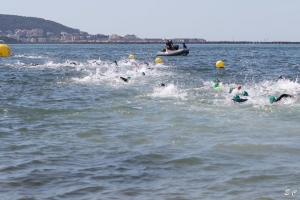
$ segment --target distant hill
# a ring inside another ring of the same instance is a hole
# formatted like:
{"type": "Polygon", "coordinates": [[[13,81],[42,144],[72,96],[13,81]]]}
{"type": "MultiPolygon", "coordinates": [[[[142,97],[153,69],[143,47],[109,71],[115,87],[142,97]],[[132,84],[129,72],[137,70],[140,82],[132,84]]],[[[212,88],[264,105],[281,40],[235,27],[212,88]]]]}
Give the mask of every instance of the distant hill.
{"type": "Polygon", "coordinates": [[[48,31],[53,33],[56,35],[60,35],[61,32],[66,32],[72,34],[78,33],[81,31],[78,29],[74,29],[55,22],[53,21],[47,20],[40,18],[32,17],[28,17],[13,15],[8,15],[0,14],[0,30],[3,32],[9,30],[13,31],[16,29],[29,29],[27,30],[36,29],[43,29],[44,33],[48,31]]]}

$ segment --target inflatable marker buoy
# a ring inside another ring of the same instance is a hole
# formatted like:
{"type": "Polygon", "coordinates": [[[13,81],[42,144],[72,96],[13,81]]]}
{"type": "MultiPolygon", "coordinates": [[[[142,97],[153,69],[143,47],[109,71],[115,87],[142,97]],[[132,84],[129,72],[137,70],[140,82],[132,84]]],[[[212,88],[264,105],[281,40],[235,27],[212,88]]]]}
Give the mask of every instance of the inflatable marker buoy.
{"type": "Polygon", "coordinates": [[[158,57],[158,58],[155,59],[155,62],[158,63],[162,63],[162,59],[158,57]]]}
{"type": "Polygon", "coordinates": [[[220,60],[216,62],[216,68],[223,68],[224,66],[224,62],[220,60]]]}
{"type": "Polygon", "coordinates": [[[130,56],[129,54],[129,59],[134,59],[134,55],[132,53],[130,56]]]}
{"type": "Polygon", "coordinates": [[[10,56],[10,48],[5,44],[0,44],[0,57],[5,57],[10,56]]]}

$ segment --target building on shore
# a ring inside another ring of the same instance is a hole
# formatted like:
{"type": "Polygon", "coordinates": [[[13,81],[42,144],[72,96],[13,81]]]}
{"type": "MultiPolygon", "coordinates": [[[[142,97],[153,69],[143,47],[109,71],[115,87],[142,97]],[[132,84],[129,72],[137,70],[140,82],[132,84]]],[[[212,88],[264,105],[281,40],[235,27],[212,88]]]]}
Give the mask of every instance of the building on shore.
{"type": "Polygon", "coordinates": [[[121,38],[122,37],[116,34],[113,34],[109,36],[108,40],[120,40],[121,38]]]}
{"type": "Polygon", "coordinates": [[[149,43],[162,43],[166,42],[162,39],[156,38],[146,38],[141,40],[144,42],[149,43]]]}
{"type": "Polygon", "coordinates": [[[124,36],[124,39],[129,40],[135,40],[140,39],[138,37],[133,34],[131,35],[128,34],[124,36]]]}
{"type": "Polygon", "coordinates": [[[174,37],[173,42],[181,43],[185,42],[183,43],[199,43],[206,42],[206,40],[201,38],[175,38],[174,37]]]}

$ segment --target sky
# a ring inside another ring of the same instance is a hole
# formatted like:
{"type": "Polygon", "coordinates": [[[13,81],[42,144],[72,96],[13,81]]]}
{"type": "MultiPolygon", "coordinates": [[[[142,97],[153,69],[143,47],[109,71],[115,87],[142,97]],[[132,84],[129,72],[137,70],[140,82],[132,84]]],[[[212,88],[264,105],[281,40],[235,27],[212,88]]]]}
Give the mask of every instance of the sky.
{"type": "Polygon", "coordinates": [[[83,0],[6,0],[8,1],[1,0],[0,7],[0,14],[5,14],[36,17],[57,22],[66,26],[84,31],[90,34],[103,34],[107,35],[116,34],[122,36],[129,34],[134,34],[140,38],[160,38],[164,39],[185,38],[200,38],[211,41],[300,41],[300,0],[184,0],[83,0]]]}

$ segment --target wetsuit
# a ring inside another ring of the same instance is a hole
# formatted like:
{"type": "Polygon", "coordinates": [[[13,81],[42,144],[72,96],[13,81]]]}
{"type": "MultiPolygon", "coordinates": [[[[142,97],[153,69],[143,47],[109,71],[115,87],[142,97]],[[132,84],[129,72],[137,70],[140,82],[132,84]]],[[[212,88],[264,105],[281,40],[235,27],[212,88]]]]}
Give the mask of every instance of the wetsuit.
{"type": "Polygon", "coordinates": [[[294,96],[287,94],[282,94],[281,96],[276,99],[275,100],[274,102],[280,101],[281,99],[286,97],[290,97],[290,98],[294,96]]]}
{"type": "Polygon", "coordinates": [[[126,82],[128,82],[128,79],[124,78],[125,77],[121,77],[119,78],[126,82]]]}
{"type": "Polygon", "coordinates": [[[185,43],[182,43],[183,47],[183,49],[187,49],[187,45],[186,47],[185,43]]]}
{"type": "Polygon", "coordinates": [[[117,67],[118,66],[117,61],[114,61],[109,63],[110,64],[114,63],[117,67]]]}

